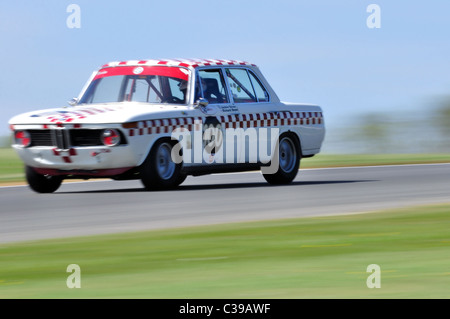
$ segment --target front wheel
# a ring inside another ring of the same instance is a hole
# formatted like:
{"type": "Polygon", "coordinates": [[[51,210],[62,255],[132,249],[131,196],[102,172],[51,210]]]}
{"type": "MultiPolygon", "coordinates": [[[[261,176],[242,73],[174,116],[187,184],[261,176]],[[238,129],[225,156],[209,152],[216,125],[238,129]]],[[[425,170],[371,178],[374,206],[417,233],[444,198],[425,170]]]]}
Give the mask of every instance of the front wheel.
{"type": "Polygon", "coordinates": [[[275,152],[278,156],[278,159],[273,159],[271,162],[271,166],[273,163],[277,172],[263,173],[263,176],[268,183],[277,185],[284,184],[288,184],[292,182],[296,176],[298,172],[301,158],[300,148],[296,139],[291,135],[285,135],[281,135],[275,148],[275,152]]]}
{"type": "Polygon", "coordinates": [[[173,189],[182,183],[186,177],[181,171],[182,163],[177,164],[172,159],[171,153],[174,145],[170,140],[164,139],[156,142],[147,158],[143,164],[140,171],[141,177],[141,181],[147,190],[173,189]]]}
{"type": "Polygon", "coordinates": [[[31,166],[26,166],[25,171],[26,179],[29,185],[32,190],[38,193],[53,193],[59,188],[62,183],[63,179],[61,176],[54,176],[44,175],[38,174],[31,166]]]}

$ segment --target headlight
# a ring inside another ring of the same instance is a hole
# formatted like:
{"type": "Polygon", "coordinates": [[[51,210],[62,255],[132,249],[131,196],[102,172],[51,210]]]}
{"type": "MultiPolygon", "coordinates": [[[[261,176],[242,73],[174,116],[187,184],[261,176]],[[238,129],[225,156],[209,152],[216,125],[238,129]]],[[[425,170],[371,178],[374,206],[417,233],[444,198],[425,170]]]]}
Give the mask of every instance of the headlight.
{"type": "Polygon", "coordinates": [[[121,140],[120,133],[115,129],[105,129],[102,134],[101,138],[104,145],[109,146],[115,146],[119,144],[121,140]]]}
{"type": "Polygon", "coordinates": [[[15,139],[15,143],[23,147],[27,147],[30,146],[31,142],[31,137],[28,131],[16,131],[14,135],[15,139]]]}

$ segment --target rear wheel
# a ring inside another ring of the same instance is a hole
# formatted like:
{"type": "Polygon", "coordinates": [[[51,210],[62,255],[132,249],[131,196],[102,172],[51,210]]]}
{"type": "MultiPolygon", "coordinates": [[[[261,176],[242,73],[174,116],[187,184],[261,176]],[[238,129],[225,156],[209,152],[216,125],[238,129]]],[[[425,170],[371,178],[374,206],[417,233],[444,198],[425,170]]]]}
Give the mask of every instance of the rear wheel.
{"type": "Polygon", "coordinates": [[[272,174],[268,173],[263,175],[267,182],[271,184],[288,184],[292,182],[296,176],[298,172],[301,158],[300,149],[297,139],[290,134],[285,134],[279,137],[278,143],[275,149],[278,155],[278,170],[272,174]]]}
{"type": "Polygon", "coordinates": [[[63,179],[61,176],[54,176],[44,175],[38,174],[31,166],[26,166],[25,171],[26,179],[29,185],[32,190],[38,193],[53,193],[59,188],[62,183],[63,179]]]}
{"type": "Polygon", "coordinates": [[[141,181],[147,190],[152,190],[169,189],[174,188],[181,184],[185,180],[186,175],[181,173],[182,163],[177,164],[172,159],[171,153],[174,145],[173,141],[167,139],[163,139],[156,142],[147,158],[143,164],[140,171],[141,177],[141,181]]]}

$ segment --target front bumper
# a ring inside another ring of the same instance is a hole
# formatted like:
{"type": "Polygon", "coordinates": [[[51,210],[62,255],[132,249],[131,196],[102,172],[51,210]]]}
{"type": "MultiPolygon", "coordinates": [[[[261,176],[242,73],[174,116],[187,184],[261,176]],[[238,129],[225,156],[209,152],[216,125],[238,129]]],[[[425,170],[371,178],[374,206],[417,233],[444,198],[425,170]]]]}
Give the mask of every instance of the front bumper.
{"type": "Polygon", "coordinates": [[[91,147],[75,147],[63,150],[52,147],[46,147],[42,146],[25,148],[16,145],[12,145],[23,162],[27,165],[36,169],[46,170],[61,171],[59,175],[63,175],[65,170],[69,174],[79,171],[86,175],[87,171],[95,171],[110,170],[114,173],[114,169],[125,168],[130,168],[138,166],[140,159],[135,156],[131,146],[127,145],[121,145],[113,147],[103,147],[99,146],[91,147]]]}

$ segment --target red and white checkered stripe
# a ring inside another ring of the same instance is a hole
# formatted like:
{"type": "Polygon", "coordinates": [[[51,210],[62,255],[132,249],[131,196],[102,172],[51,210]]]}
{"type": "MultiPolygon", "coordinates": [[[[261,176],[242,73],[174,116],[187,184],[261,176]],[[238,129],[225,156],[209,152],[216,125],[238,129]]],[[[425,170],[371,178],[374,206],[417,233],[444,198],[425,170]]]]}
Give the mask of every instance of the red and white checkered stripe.
{"type": "Polygon", "coordinates": [[[273,112],[265,113],[245,114],[221,116],[219,118],[221,123],[224,123],[225,128],[249,128],[281,126],[290,126],[311,125],[322,124],[322,112],[289,112],[285,111],[283,112],[273,112]]]}
{"type": "Polygon", "coordinates": [[[232,60],[210,59],[150,59],[148,60],[133,60],[125,61],[117,62],[119,61],[107,63],[101,67],[104,68],[108,67],[125,66],[144,66],[142,65],[151,66],[161,65],[174,66],[190,67],[194,68],[202,66],[227,65],[246,65],[257,66],[248,62],[242,61],[232,60]]]}
{"type": "MultiPolygon", "coordinates": [[[[241,114],[217,116],[219,121],[225,128],[249,128],[283,126],[294,126],[315,125],[322,124],[323,118],[322,112],[272,112],[268,113],[241,114]]],[[[201,130],[201,125],[205,120],[199,117],[189,117],[187,118],[180,118],[153,120],[142,121],[138,122],[138,128],[130,128],[128,132],[128,136],[135,136],[151,134],[171,133],[175,128],[186,128],[188,131],[201,130]]]]}
{"type": "Polygon", "coordinates": [[[144,135],[151,134],[172,133],[173,130],[177,128],[184,128],[190,131],[196,131],[201,130],[202,117],[187,117],[185,118],[161,119],[154,120],[140,121],[138,123],[138,128],[133,128],[129,129],[128,134],[129,136],[144,135]]]}

